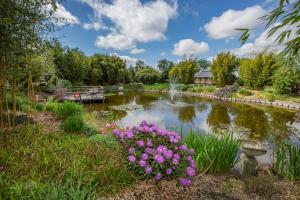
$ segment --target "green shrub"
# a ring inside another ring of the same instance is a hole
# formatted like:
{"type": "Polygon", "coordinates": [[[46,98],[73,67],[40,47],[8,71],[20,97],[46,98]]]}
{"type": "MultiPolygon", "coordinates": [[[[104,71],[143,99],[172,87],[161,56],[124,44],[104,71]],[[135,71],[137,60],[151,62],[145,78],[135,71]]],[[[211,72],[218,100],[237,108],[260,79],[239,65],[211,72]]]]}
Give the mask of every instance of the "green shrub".
{"type": "Polygon", "coordinates": [[[96,128],[85,124],[83,127],[83,130],[82,130],[85,135],[90,136],[94,135],[99,134],[99,132],[96,128]]]}
{"type": "Polygon", "coordinates": [[[297,67],[291,68],[293,67],[280,67],[282,68],[278,69],[273,77],[273,84],[276,91],[276,93],[281,94],[293,95],[295,96],[300,95],[300,71],[297,67]]]}
{"type": "Polygon", "coordinates": [[[63,125],[63,127],[64,131],[69,132],[79,132],[83,131],[84,125],[83,119],[82,116],[78,115],[73,115],[75,116],[70,116],[65,119],[63,125]]]}
{"type": "MultiPolygon", "coordinates": [[[[16,108],[19,112],[20,111],[26,112],[28,109],[28,105],[30,109],[31,107],[32,109],[33,103],[30,101],[28,104],[28,100],[27,96],[19,94],[16,94],[16,108]]],[[[12,96],[10,93],[7,97],[8,103],[9,108],[12,109],[13,105],[13,101],[12,96]]]]}
{"type": "Polygon", "coordinates": [[[83,113],[83,109],[82,105],[72,102],[65,101],[64,103],[59,103],[55,109],[54,112],[59,116],[65,119],[66,118],[70,116],[78,115],[82,115],[83,113]]]}
{"type": "Polygon", "coordinates": [[[186,145],[181,140],[179,135],[175,132],[161,129],[155,124],[150,124],[143,120],[139,125],[127,130],[114,129],[113,133],[118,139],[122,145],[124,153],[127,158],[128,168],[144,179],[150,178],[154,178],[158,181],[165,178],[169,179],[173,177],[179,178],[179,183],[184,186],[190,185],[192,177],[194,177],[196,172],[195,169],[196,167],[195,162],[192,157],[193,149],[188,149],[186,145]]]}
{"type": "Polygon", "coordinates": [[[59,104],[60,103],[52,102],[47,102],[45,108],[46,111],[55,112],[59,104]]]}
{"type": "Polygon", "coordinates": [[[64,87],[72,87],[72,83],[68,80],[63,79],[59,80],[58,85],[60,85],[64,87]]]}
{"type": "Polygon", "coordinates": [[[244,96],[251,96],[252,94],[250,91],[244,88],[242,88],[237,92],[240,94],[244,96]]]}
{"type": "Polygon", "coordinates": [[[127,89],[143,89],[144,88],[143,83],[131,83],[129,84],[128,84],[124,87],[127,89]]]}
{"type": "Polygon", "coordinates": [[[36,108],[38,111],[42,112],[44,109],[44,105],[41,103],[37,103],[36,108]]]}
{"type": "Polygon", "coordinates": [[[273,165],[274,167],[274,171],[279,175],[287,177],[291,180],[298,181],[300,180],[300,147],[294,144],[287,143],[283,143],[275,152],[275,160],[273,165]]]}
{"type": "Polygon", "coordinates": [[[154,83],[156,84],[148,85],[144,85],[144,89],[153,90],[168,90],[170,87],[168,83],[154,83]]]}
{"type": "Polygon", "coordinates": [[[239,144],[238,140],[234,138],[231,134],[226,134],[225,132],[222,136],[212,135],[208,135],[201,133],[196,133],[192,131],[186,136],[186,144],[191,148],[195,149],[195,159],[197,167],[200,171],[203,171],[216,174],[225,173],[229,172],[234,165],[237,161],[237,155],[239,148],[239,144]]]}
{"type": "Polygon", "coordinates": [[[54,94],[56,89],[57,88],[53,85],[49,85],[41,87],[42,92],[49,93],[50,94],[54,94]]]}

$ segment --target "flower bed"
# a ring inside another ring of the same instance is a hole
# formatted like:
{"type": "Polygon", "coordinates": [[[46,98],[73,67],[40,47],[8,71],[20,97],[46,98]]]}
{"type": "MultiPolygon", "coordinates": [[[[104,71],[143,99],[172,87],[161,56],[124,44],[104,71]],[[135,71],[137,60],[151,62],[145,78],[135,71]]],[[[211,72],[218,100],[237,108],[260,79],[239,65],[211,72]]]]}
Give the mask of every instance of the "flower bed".
{"type": "Polygon", "coordinates": [[[195,171],[196,167],[195,162],[192,157],[194,150],[192,149],[188,149],[186,145],[182,143],[179,135],[175,132],[161,129],[154,124],[149,124],[145,121],[142,121],[141,124],[130,129],[128,128],[123,130],[119,129],[115,129],[113,132],[117,137],[124,148],[124,152],[127,158],[128,166],[129,168],[144,178],[151,178],[153,177],[158,181],[162,179],[168,179],[178,177],[180,185],[185,186],[191,185],[191,180],[194,175],[195,177],[195,171]]]}

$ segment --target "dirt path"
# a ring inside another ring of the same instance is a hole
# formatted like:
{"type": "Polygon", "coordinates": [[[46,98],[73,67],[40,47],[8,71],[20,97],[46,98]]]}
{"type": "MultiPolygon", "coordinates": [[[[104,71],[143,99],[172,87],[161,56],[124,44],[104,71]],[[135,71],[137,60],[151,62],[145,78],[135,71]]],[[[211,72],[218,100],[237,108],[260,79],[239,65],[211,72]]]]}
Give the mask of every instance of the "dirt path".
{"type": "Polygon", "coordinates": [[[38,112],[37,115],[37,122],[44,125],[44,129],[47,133],[60,131],[60,127],[62,123],[62,120],[60,119],[52,113],[50,112],[38,112]]]}
{"type": "Polygon", "coordinates": [[[144,181],[137,184],[130,189],[120,193],[114,197],[110,198],[113,200],[119,200],[123,199],[130,200],[179,200],[186,199],[190,200],[201,199],[239,199],[243,200],[256,199],[284,199],[295,200],[300,199],[300,184],[293,184],[288,181],[281,181],[268,178],[254,177],[243,180],[235,178],[229,175],[221,176],[204,175],[204,176],[197,177],[193,180],[193,184],[191,187],[185,188],[177,186],[177,181],[162,181],[158,183],[151,181],[144,181]]]}

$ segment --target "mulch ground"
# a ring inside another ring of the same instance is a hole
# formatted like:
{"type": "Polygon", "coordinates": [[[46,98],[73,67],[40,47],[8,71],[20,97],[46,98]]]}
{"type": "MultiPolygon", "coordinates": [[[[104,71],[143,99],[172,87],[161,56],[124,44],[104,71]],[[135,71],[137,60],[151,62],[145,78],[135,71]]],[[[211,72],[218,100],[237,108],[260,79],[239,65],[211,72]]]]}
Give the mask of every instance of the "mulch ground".
{"type": "Polygon", "coordinates": [[[194,178],[192,187],[182,187],[177,185],[177,181],[163,181],[159,182],[149,181],[143,181],[138,183],[129,189],[121,192],[117,195],[109,199],[114,200],[119,200],[123,199],[130,200],[179,200],[185,199],[189,200],[200,199],[220,199],[225,200],[229,199],[232,200],[239,199],[243,200],[262,199],[285,199],[292,200],[300,199],[300,183],[294,183],[284,180],[276,180],[269,178],[252,177],[252,178],[243,179],[236,178],[230,175],[217,176],[209,175],[204,175],[194,178]]]}

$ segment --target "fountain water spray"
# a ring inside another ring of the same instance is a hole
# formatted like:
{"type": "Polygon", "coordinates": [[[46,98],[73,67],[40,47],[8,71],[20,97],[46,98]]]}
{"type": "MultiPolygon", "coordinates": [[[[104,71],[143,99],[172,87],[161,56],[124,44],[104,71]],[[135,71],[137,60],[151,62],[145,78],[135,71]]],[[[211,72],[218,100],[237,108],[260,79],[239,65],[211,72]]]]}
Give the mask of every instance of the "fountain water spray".
{"type": "Polygon", "coordinates": [[[170,82],[170,93],[171,103],[175,103],[174,98],[175,95],[177,91],[176,90],[176,86],[177,78],[176,78],[171,81],[170,82]]]}

